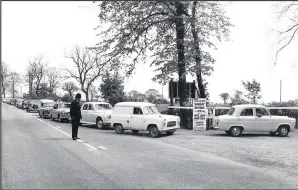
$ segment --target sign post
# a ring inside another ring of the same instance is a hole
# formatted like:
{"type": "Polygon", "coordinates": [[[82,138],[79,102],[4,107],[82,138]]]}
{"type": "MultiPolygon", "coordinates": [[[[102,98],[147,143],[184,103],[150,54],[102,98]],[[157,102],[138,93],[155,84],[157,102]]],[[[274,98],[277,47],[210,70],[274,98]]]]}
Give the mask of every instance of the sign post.
{"type": "Polygon", "coordinates": [[[206,130],[207,111],[206,104],[206,99],[204,98],[195,98],[197,99],[193,99],[193,130],[206,130]]]}

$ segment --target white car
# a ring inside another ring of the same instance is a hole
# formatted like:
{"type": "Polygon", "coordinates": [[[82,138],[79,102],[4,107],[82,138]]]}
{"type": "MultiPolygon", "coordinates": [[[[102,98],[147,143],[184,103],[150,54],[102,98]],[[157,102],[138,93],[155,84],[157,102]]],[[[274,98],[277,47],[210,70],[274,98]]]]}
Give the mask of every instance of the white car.
{"type": "Polygon", "coordinates": [[[60,122],[63,122],[64,120],[69,121],[71,121],[70,114],[70,107],[71,103],[63,102],[60,101],[56,103],[55,104],[52,111],[50,112],[50,116],[54,122],[55,118],[56,119],[60,122]]]}
{"type": "Polygon", "coordinates": [[[289,133],[294,131],[296,121],[294,118],[290,118],[286,116],[272,116],[266,107],[259,105],[248,104],[246,105],[237,105],[232,107],[226,115],[219,116],[215,118],[216,128],[222,131],[224,131],[228,134],[234,136],[241,136],[242,132],[268,132],[271,134],[279,133],[279,136],[286,137],[289,133]]]}
{"type": "Polygon", "coordinates": [[[96,125],[96,127],[100,129],[104,129],[105,127],[109,127],[110,125],[111,114],[113,110],[113,108],[111,104],[102,102],[86,102],[88,103],[84,103],[81,108],[82,119],[81,120],[81,124],[89,124],[96,125]]]}
{"type": "Polygon", "coordinates": [[[140,131],[149,131],[150,136],[154,138],[160,136],[161,132],[165,132],[170,135],[174,133],[178,129],[180,128],[180,118],[177,116],[167,115],[163,115],[159,112],[154,104],[141,102],[123,102],[115,104],[111,119],[111,123],[117,134],[122,133],[126,130],[130,130],[134,133],[138,133],[140,131]]]}

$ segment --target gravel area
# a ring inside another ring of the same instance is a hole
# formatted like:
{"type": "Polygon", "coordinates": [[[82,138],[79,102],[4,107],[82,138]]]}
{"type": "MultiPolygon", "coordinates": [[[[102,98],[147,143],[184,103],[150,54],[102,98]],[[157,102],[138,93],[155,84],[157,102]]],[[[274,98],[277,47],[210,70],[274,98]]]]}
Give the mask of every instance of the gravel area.
{"type": "Polygon", "coordinates": [[[274,170],[285,173],[285,175],[295,177],[298,181],[298,131],[290,133],[288,137],[283,138],[276,135],[274,136],[264,133],[244,134],[240,137],[233,137],[227,136],[225,132],[215,131],[200,131],[178,130],[174,135],[160,138],[157,140],[189,148],[196,150],[213,154],[239,162],[252,165],[270,170],[274,170]]]}

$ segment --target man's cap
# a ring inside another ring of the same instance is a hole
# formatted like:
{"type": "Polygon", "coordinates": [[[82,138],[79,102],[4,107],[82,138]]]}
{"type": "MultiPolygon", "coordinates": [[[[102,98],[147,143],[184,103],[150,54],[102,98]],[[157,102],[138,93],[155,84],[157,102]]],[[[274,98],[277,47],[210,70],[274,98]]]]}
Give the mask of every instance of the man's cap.
{"type": "Polygon", "coordinates": [[[77,93],[75,97],[76,98],[81,98],[81,94],[79,93],[77,93]]]}

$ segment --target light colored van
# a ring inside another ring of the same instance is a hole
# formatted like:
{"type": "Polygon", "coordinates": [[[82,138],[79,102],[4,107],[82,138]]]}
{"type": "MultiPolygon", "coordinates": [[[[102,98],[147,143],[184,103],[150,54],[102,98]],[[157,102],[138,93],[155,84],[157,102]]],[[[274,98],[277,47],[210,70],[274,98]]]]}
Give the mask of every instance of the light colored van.
{"type": "Polygon", "coordinates": [[[122,133],[126,130],[130,130],[134,133],[138,133],[140,131],[149,131],[150,136],[155,138],[159,136],[163,132],[167,133],[168,135],[173,134],[176,130],[180,128],[180,118],[177,116],[167,115],[163,115],[159,112],[154,104],[142,102],[120,102],[115,105],[111,117],[111,125],[115,130],[117,134],[122,133]]]}

